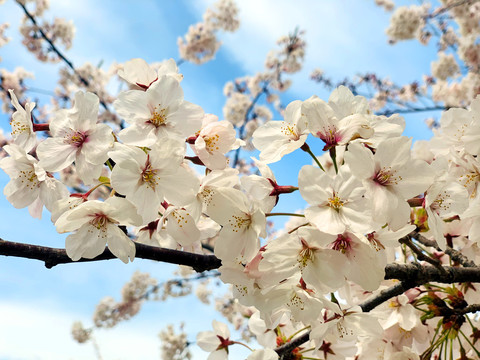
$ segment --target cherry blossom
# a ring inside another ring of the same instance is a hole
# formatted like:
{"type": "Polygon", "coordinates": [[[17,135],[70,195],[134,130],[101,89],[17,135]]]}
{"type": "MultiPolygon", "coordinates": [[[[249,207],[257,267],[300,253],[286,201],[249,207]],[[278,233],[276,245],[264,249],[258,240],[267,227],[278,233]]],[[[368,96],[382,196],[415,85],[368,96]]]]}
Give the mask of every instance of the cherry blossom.
{"type": "Polygon", "coordinates": [[[49,171],[55,172],[63,169],[75,162],[78,175],[85,184],[93,184],[101,174],[104,162],[109,158],[107,153],[113,144],[112,128],[105,124],[97,124],[99,105],[99,97],[92,93],[79,91],[75,95],[74,106],[69,110],[61,110],[56,113],[50,124],[50,129],[52,136],[40,143],[37,148],[37,153],[40,159],[40,165],[49,171]]]}
{"type": "Polygon", "coordinates": [[[117,144],[115,149],[108,154],[116,163],[111,175],[111,182],[114,189],[122,194],[136,206],[145,224],[158,218],[160,204],[165,200],[176,205],[186,205],[193,202],[199,186],[197,178],[185,168],[181,166],[183,159],[183,153],[184,145],[176,140],[166,139],[162,142],[155,144],[148,153],[137,147],[117,144]]]}
{"type": "Polygon", "coordinates": [[[4,187],[4,194],[9,202],[16,208],[23,208],[28,206],[30,214],[34,217],[41,218],[43,205],[49,210],[52,211],[57,200],[68,197],[69,193],[65,185],[53,177],[42,168],[34,157],[26,153],[24,149],[15,144],[13,144],[2,147],[10,156],[0,160],[0,168],[4,170],[10,177],[10,182],[4,187]]]}
{"type": "Polygon", "coordinates": [[[35,146],[37,141],[35,133],[33,129],[33,125],[32,112],[35,107],[35,102],[27,102],[24,108],[19,102],[13,90],[9,89],[9,93],[11,98],[11,102],[16,110],[12,115],[10,123],[12,127],[12,137],[15,143],[17,144],[28,152],[35,146]]]}
{"type": "Polygon", "coordinates": [[[284,121],[270,121],[256,130],[253,135],[253,144],[260,152],[260,160],[266,163],[271,163],[279,161],[285,155],[301,147],[305,142],[308,135],[307,125],[307,121],[301,112],[302,102],[297,100],[289,104],[285,110],[284,121]]]}
{"type": "Polygon", "coordinates": [[[150,146],[159,140],[174,136],[184,138],[194,134],[200,129],[204,111],[197,105],[184,101],[183,92],[177,80],[171,76],[164,75],[156,81],[145,91],[132,90],[120,93],[114,104],[117,113],[131,125],[119,132],[119,137],[125,144],[141,146],[150,146]]]}
{"type": "Polygon", "coordinates": [[[132,240],[116,225],[136,226],[141,225],[142,221],[135,207],[126,199],[116,197],[112,197],[103,202],[96,200],[87,201],[79,205],[75,208],[59,217],[55,224],[59,233],[76,231],[67,237],[65,247],[66,247],[67,255],[75,261],[83,257],[90,259],[96,257],[104,251],[106,243],[111,252],[125,263],[135,258],[135,247],[132,240]]]}

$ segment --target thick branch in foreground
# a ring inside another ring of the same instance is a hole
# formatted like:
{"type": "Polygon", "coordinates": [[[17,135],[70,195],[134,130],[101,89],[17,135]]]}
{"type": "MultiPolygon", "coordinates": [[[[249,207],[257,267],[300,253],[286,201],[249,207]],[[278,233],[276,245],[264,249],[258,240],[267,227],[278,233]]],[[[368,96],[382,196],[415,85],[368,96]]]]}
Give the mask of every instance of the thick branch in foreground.
{"type": "MultiPolygon", "coordinates": [[[[136,249],[136,258],[140,258],[181,265],[191,266],[195,271],[200,272],[219,268],[222,262],[213,255],[204,255],[175,250],[161,248],[135,243],[136,249]]],[[[48,269],[61,264],[75,263],[67,255],[65,249],[53,248],[7,241],[0,239],[0,255],[19,257],[43,261],[48,269]]],[[[77,262],[86,262],[108,260],[117,258],[107,249],[102,254],[92,259],[81,259],[77,262]]]]}

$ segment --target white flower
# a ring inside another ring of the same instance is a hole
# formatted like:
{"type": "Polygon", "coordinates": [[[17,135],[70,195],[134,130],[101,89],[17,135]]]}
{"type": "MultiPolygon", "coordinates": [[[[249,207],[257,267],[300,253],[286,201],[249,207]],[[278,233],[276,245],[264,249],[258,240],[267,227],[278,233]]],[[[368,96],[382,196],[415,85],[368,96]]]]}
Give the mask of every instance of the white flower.
{"type": "Polygon", "coordinates": [[[29,212],[34,217],[41,218],[43,205],[52,212],[55,202],[70,195],[67,188],[61,183],[50,175],[46,173],[44,169],[40,167],[37,160],[27,153],[19,145],[13,144],[2,147],[10,156],[0,160],[0,167],[9,175],[11,180],[4,188],[4,194],[9,202],[16,208],[23,208],[29,205],[29,212]]]}
{"type": "Polygon", "coordinates": [[[145,223],[155,220],[158,216],[158,212],[160,205],[165,199],[170,203],[181,206],[186,205],[193,201],[199,187],[198,180],[194,175],[185,168],[181,166],[183,159],[184,144],[175,140],[166,139],[152,146],[148,154],[139,148],[117,144],[115,150],[108,154],[116,163],[111,175],[111,184],[116,191],[122,194],[136,206],[145,223]]]}
{"type": "Polygon", "coordinates": [[[268,280],[274,282],[279,282],[284,279],[295,275],[300,272],[302,277],[309,287],[313,287],[318,291],[332,291],[337,289],[342,286],[345,280],[346,269],[345,265],[346,261],[345,257],[339,252],[325,247],[336,240],[336,236],[323,233],[312,227],[302,227],[293,233],[284,235],[268,243],[265,250],[262,254],[263,258],[259,265],[259,270],[263,273],[268,274],[268,280]]]}
{"type": "Polygon", "coordinates": [[[162,76],[145,91],[132,90],[120,93],[118,99],[114,102],[114,106],[119,115],[132,125],[119,132],[120,139],[127,144],[141,146],[150,146],[171,136],[185,138],[196,133],[200,129],[203,116],[203,111],[199,106],[183,100],[183,91],[178,81],[173,76],[162,76]]]}
{"type": "MultiPolygon", "coordinates": [[[[286,187],[281,187],[277,185],[275,177],[270,168],[264,163],[252,157],[252,159],[260,172],[261,176],[255,175],[256,174],[241,177],[240,180],[242,186],[250,197],[259,205],[263,212],[267,213],[271,211],[278,201],[280,192],[282,190],[286,190],[286,187]]],[[[294,188],[289,187],[292,192],[294,188]]]]}
{"type": "Polygon", "coordinates": [[[14,142],[28,152],[36,145],[36,136],[33,127],[32,117],[31,112],[35,106],[35,102],[30,102],[26,103],[24,108],[20,105],[16,96],[13,91],[14,90],[8,89],[11,99],[12,104],[16,110],[13,114],[10,123],[12,127],[12,135],[14,142]]]}
{"type": "Polygon", "coordinates": [[[228,359],[228,346],[232,345],[234,342],[229,339],[230,333],[227,326],[223,323],[213,320],[212,325],[214,331],[205,331],[198,333],[197,338],[197,345],[202,349],[211,353],[206,360],[221,360],[228,359]]]}
{"type": "Polygon", "coordinates": [[[374,223],[371,218],[371,214],[368,200],[363,197],[365,190],[361,182],[352,175],[349,169],[345,166],[340,167],[339,173],[333,179],[317,167],[306,165],[299,171],[299,178],[298,182],[301,195],[311,206],[305,210],[305,217],[321,231],[335,235],[343,232],[348,228],[354,231],[363,232],[369,232],[374,230],[374,223]]]}
{"type": "Polygon", "coordinates": [[[219,119],[215,116],[205,116],[203,122],[202,127],[195,141],[194,146],[192,146],[195,153],[207,168],[213,170],[223,170],[227,165],[227,159],[224,154],[225,154],[231,150],[237,149],[240,145],[245,145],[244,141],[236,138],[236,132],[231,123],[225,120],[221,121],[216,121],[219,119]]]}
{"type": "Polygon", "coordinates": [[[99,97],[92,93],[78,91],[75,95],[74,106],[69,110],[61,110],[56,113],[50,124],[50,130],[52,137],[47,139],[38,145],[37,151],[40,161],[40,165],[48,171],[57,172],[75,162],[77,173],[85,184],[91,184],[100,176],[103,164],[108,158],[107,153],[114,141],[111,128],[105,124],[97,124],[99,104],[99,97]]]}
{"type": "Polygon", "coordinates": [[[118,70],[117,74],[126,81],[131,84],[133,88],[144,90],[148,89],[152,84],[154,82],[164,75],[172,76],[180,82],[183,78],[182,74],[178,74],[178,69],[174,59],[170,59],[161,63],[149,65],[146,61],[140,58],[134,58],[124,63],[122,68],[118,70]],[[159,68],[156,72],[155,68],[159,68]]]}
{"type": "Polygon", "coordinates": [[[135,208],[128,200],[116,197],[112,197],[103,202],[95,200],[89,201],[79,205],[71,211],[67,212],[58,219],[55,224],[59,233],[77,231],[73,234],[69,235],[66,239],[66,248],[67,254],[72,260],[76,261],[83,257],[90,259],[100,255],[104,250],[107,243],[110,251],[125,263],[127,263],[129,259],[133,261],[135,254],[135,247],[133,241],[116,225],[136,226],[141,225],[142,221],[135,208]]]}
{"type": "Polygon", "coordinates": [[[230,188],[217,188],[211,198],[207,207],[207,214],[216,222],[223,226],[215,245],[215,255],[224,260],[231,260],[243,258],[248,261],[255,256],[260,246],[260,242],[259,237],[266,237],[266,219],[264,214],[255,204],[250,202],[245,194],[238,190],[230,188]]]}
{"type": "Polygon", "coordinates": [[[151,84],[158,79],[156,71],[144,60],[140,58],[134,58],[124,63],[122,68],[120,68],[116,74],[132,85],[144,90],[148,89],[151,84]]]}
{"type": "Polygon", "coordinates": [[[405,200],[423,193],[433,181],[433,177],[427,163],[421,160],[411,159],[411,140],[405,137],[400,137],[387,140],[380,143],[374,155],[371,151],[361,144],[357,143],[351,143],[344,157],[354,176],[362,180],[367,190],[366,195],[370,200],[373,208],[373,219],[381,224],[388,223],[391,230],[398,230],[408,223],[410,218],[410,207],[405,200]]]}
{"type": "Polygon", "coordinates": [[[290,103],[285,110],[285,116],[284,121],[270,121],[257,129],[253,134],[253,144],[260,152],[260,160],[266,163],[271,163],[279,161],[284,155],[288,154],[301,147],[305,142],[308,135],[307,122],[301,111],[302,102],[298,100],[290,103]]]}
{"type": "MultiPolygon", "coordinates": [[[[302,103],[301,110],[308,123],[308,129],[314,136],[320,138],[325,144],[323,150],[328,150],[338,145],[344,145],[357,138],[368,138],[372,136],[374,132],[365,116],[357,111],[355,107],[352,110],[356,112],[350,113],[342,107],[336,107],[337,112],[334,111],[331,106],[322,100],[315,96],[313,96],[302,103]]],[[[346,87],[341,87],[332,94],[331,98],[336,99],[341,95],[342,101],[338,100],[339,104],[342,105],[345,96],[344,92],[349,91],[346,87]]],[[[331,102],[336,105],[333,101],[331,102]]]]}

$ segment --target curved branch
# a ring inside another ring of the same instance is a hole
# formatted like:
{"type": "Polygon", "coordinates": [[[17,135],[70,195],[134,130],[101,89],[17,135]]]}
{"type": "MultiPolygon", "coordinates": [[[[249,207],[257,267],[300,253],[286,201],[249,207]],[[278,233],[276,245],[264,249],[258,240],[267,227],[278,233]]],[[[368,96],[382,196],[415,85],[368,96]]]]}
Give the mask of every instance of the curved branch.
{"type": "MultiPolygon", "coordinates": [[[[73,72],[77,76],[81,83],[83,83],[87,88],[90,86],[90,82],[81,75],[76,69],[71,61],[65,57],[61,51],[57,48],[52,40],[46,35],[41,26],[39,26],[34,16],[31,14],[23,3],[17,0],[16,3],[21,7],[25,14],[30,20],[34,24],[42,38],[49,44],[50,48],[73,72]]],[[[100,103],[104,109],[110,112],[108,106],[104,100],[100,99],[100,103]]]]}
{"type": "MultiPolygon", "coordinates": [[[[6,241],[0,238],[0,255],[19,257],[43,261],[48,269],[58,265],[79,262],[86,262],[108,260],[117,258],[106,248],[103,253],[92,259],[81,259],[78,261],[74,261],[69,258],[65,249],[53,248],[35,245],[6,241]]],[[[181,265],[191,266],[195,271],[200,272],[219,268],[221,265],[221,261],[213,255],[207,255],[197,254],[176,250],[167,249],[150,246],[138,243],[135,243],[136,251],[136,257],[139,258],[152,260],[181,265]]]]}

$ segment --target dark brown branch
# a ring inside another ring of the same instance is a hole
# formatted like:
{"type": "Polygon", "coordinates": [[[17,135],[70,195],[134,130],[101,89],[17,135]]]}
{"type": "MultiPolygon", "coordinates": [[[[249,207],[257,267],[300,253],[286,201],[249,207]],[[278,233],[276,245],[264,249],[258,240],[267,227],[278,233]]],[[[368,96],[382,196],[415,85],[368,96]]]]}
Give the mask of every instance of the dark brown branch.
{"type": "MultiPolygon", "coordinates": [[[[465,267],[476,267],[477,265],[473,261],[469,259],[459,251],[454,249],[447,245],[445,252],[453,260],[465,267]]],[[[434,240],[430,240],[421,235],[422,234],[417,234],[413,236],[417,241],[426,246],[435,248],[438,251],[442,251],[434,240]]]]}
{"type": "MultiPolygon", "coordinates": [[[[418,264],[388,264],[385,269],[385,279],[399,279],[402,281],[391,287],[381,291],[376,295],[359,304],[363,312],[368,312],[388,300],[403,293],[407,290],[414,287],[431,281],[436,282],[448,283],[459,282],[480,282],[480,267],[468,268],[444,267],[445,273],[433,266],[422,266],[418,264]]],[[[288,360],[292,350],[309,340],[310,331],[275,349],[279,356],[279,360],[288,360]]],[[[474,304],[460,310],[459,314],[467,314],[465,313],[480,311],[480,304],[474,304]]]]}
{"type": "MultiPolygon", "coordinates": [[[[146,259],[181,265],[191,266],[196,272],[202,272],[208,270],[216,269],[221,266],[221,261],[213,255],[204,255],[175,250],[161,248],[135,243],[136,249],[136,258],[146,259]]],[[[61,264],[75,263],[68,256],[64,249],[46,247],[7,241],[0,239],[0,255],[19,257],[43,261],[48,269],[61,264]]],[[[92,259],[81,259],[77,262],[86,262],[108,260],[117,258],[107,249],[102,254],[92,259]]]]}
{"type": "Polygon", "coordinates": [[[412,241],[410,236],[406,236],[400,239],[399,238],[399,242],[406,245],[407,246],[414,252],[418,259],[429,263],[434,266],[438,269],[443,273],[446,274],[446,272],[443,267],[441,263],[438,259],[431,258],[431,257],[423,253],[423,251],[416,246],[412,241]]]}
{"type": "Polygon", "coordinates": [[[362,309],[363,312],[368,312],[372,310],[376,307],[388,300],[394,297],[402,294],[406,291],[418,285],[414,282],[401,281],[397,284],[389,288],[383,290],[368,299],[360,304],[359,305],[362,309]]]}

